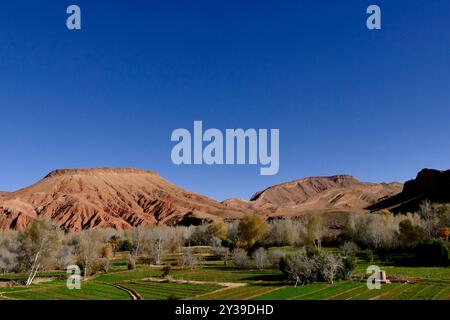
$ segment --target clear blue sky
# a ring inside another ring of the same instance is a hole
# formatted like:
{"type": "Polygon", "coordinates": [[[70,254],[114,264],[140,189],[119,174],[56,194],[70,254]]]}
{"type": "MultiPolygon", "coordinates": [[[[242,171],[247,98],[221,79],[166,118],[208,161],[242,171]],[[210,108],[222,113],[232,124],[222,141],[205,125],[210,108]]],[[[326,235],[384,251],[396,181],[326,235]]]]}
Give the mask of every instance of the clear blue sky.
{"type": "Polygon", "coordinates": [[[348,173],[368,181],[403,181],[413,177],[423,167],[447,169],[450,163],[450,0],[353,1],[349,0],[267,1],[207,0],[185,1],[53,1],[16,1],[1,2],[0,9],[0,190],[14,190],[33,183],[55,168],[86,167],[137,167],[154,169],[171,182],[220,200],[230,197],[248,198],[254,192],[273,184],[306,176],[348,173]],[[170,134],[176,128],[192,128],[193,120],[202,120],[206,128],[280,128],[280,172],[274,176],[259,176],[259,166],[174,166],[170,158],[171,147],[170,134]],[[66,7],[77,3],[82,9],[82,31],[72,32],[65,29],[66,7]],[[366,9],[369,4],[379,4],[382,10],[382,31],[370,31],[365,28],[366,9]]]}

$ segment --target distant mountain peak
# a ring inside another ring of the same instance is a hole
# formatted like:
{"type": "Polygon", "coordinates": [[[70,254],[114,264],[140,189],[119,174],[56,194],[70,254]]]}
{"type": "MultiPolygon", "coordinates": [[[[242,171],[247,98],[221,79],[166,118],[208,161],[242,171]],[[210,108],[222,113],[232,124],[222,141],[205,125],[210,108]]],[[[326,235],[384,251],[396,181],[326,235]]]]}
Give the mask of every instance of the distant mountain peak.
{"type": "Polygon", "coordinates": [[[134,168],[109,168],[103,167],[105,168],[79,168],[61,169],[57,169],[52,171],[44,177],[49,178],[58,176],[69,175],[92,175],[105,173],[108,174],[152,174],[157,175],[156,171],[142,169],[134,168]]]}

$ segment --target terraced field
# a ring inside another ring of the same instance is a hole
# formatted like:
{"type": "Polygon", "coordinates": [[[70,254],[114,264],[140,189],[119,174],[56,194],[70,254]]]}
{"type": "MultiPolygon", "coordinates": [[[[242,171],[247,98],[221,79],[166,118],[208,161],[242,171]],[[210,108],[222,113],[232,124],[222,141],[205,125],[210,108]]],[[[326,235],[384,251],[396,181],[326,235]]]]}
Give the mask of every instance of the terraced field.
{"type": "Polygon", "coordinates": [[[415,283],[415,284],[404,283],[404,284],[397,283],[382,285],[381,289],[377,289],[369,290],[364,282],[354,281],[344,281],[331,285],[322,283],[299,287],[295,288],[291,286],[281,288],[277,290],[254,298],[256,300],[336,300],[450,300],[450,286],[443,284],[415,283]]]}
{"type": "Polygon", "coordinates": [[[5,292],[1,295],[6,299],[33,300],[126,300],[130,299],[130,295],[126,292],[108,284],[104,284],[92,281],[94,282],[89,282],[83,283],[81,290],[71,290],[67,289],[65,282],[51,285],[41,286],[38,285],[27,288],[23,287],[5,292]]]}
{"type": "Polygon", "coordinates": [[[134,291],[144,300],[166,300],[170,298],[175,299],[186,299],[205,294],[206,293],[222,289],[223,287],[216,285],[205,285],[182,283],[155,282],[145,281],[138,281],[136,282],[132,282],[122,283],[121,285],[134,291]]]}
{"type": "MultiPolygon", "coordinates": [[[[409,282],[384,285],[378,290],[369,290],[364,281],[357,280],[349,281],[337,281],[333,284],[321,283],[295,287],[285,279],[279,270],[270,268],[261,270],[248,268],[241,269],[230,266],[225,266],[220,262],[211,262],[191,270],[173,266],[167,278],[161,277],[163,273],[162,267],[156,267],[139,265],[136,270],[128,271],[123,260],[111,266],[110,272],[101,274],[82,282],[82,290],[70,290],[66,288],[65,274],[58,272],[40,273],[37,279],[41,281],[29,286],[16,286],[8,288],[1,284],[10,281],[23,281],[28,276],[24,274],[10,274],[0,275],[0,299],[65,300],[116,300],[143,299],[156,300],[179,299],[226,300],[367,300],[450,300],[450,268],[440,267],[414,267],[382,266],[388,276],[397,276],[409,282]]],[[[365,269],[368,265],[368,261],[360,261],[354,275],[354,279],[363,279],[365,269]]]]}

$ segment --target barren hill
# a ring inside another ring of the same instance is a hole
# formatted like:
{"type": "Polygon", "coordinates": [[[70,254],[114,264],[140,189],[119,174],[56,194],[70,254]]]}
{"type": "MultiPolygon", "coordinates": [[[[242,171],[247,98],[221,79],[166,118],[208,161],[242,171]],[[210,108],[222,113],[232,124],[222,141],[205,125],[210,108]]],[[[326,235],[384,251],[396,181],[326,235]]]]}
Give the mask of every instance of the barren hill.
{"type": "Polygon", "coordinates": [[[138,169],[114,169],[103,168],[99,169],[73,169],[55,170],[35,184],[20,190],[4,194],[0,198],[0,229],[21,229],[38,216],[42,215],[55,221],[57,225],[64,229],[77,230],[99,227],[111,227],[119,229],[141,225],[197,223],[204,220],[208,221],[239,217],[243,215],[242,211],[227,207],[207,197],[186,190],[169,183],[154,172],[138,169]]]}
{"type": "Polygon", "coordinates": [[[401,193],[379,202],[368,207],[368,209],[373,211],[383,209],[388,209],[394,212],[412,212],[416,211],[424,200],[430,200],[431,202],[442,203],[446,203],[450,202],[450,170],[444,171],[429,169],[423,169],[417,174],[417,178],[406,182],[401,193]]]}
{"type": "Polygon", "coordinates": [[[162,224],[175,225],[197,224],[204,221],[210,221],[240,218],[247,214],[255,212],[272,217],[292,217],[311,212],[324,213],[345,214],[351,212],[364,212],[365,208],[400,192],[403,186],[399,183],[379,184],[362,182],[349,175],[340,175],[329,177],[310,177],[276,185],[255,194],[250,200],[228,199],[221,203],[209,198],[186,190],[170,183],[152,171],[124,168],[115,169],[99,168],[95,169],[63,169],[53,171],[37,183],[26,188],[13,192],[0,194],[0,229],[21,229],[38,216],[43,216],[51,219],[61,228],[69,230],[78,230],[99,227],[109,227],[121,229],[133,226],[162,224]]]}
{"type": "Polygon", "coordinates": [[[255,210],[264,210],[271,216],[295,216],[310,212],[317,212],[321,213],[334,212],[332,213],[364,212],[366,207],[396,194],[402,190],[402,184],[398,183],[373,183],[361,182],[354,177],[349,175],[338,175],[326,177],[312,177],[300,179],[270,187],[262,191],[257,193],[248,201],[233,199],[226,200],[223,203],[231,207],[238,208],[251,208],[255,210]]]}

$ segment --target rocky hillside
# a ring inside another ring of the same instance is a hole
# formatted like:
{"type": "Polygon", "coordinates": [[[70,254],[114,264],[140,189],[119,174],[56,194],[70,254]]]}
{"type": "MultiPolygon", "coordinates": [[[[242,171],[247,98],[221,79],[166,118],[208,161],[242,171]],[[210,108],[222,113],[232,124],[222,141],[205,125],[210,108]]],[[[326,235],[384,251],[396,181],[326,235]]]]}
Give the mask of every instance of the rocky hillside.
{"type": "Polygon", "coordinates": [[[0,197],[0,229],[22,229],[33,219],[40,215],[52,219],[59,226],[64,229],[77,230],[99,227],[110,227],[119,229],[141,225],[199,223],[199,222],[241,217],[245,213],[236,209],[227,207],[207,197],[183,189],[168,182],[152,171],[136,169],[104,169],[77,169],[57,170],[50,173],[43,179],[33,185],[15,192],[4,194],[0,197]]]}
{"type": "Polygon", "coordinates": [[[262,191],[257,193],[248,201],[233,199],[226,200],[223,203],[231,207],[244,209],[263,210],[272,216],[295,216],[311,212],[356,212],[354,213],[364,212],[366,207],[399,193],[402,189],[402,184],[398,183],[372,183],[362,182],[350,175],[337,175],[326,177],[312,177],[300,179],[270,187],[262,191]]]}
{"type": "Polygon", "coordinates": [[[424,200],[428,200],[437,203],[446,203],[450,202],[450,170],[442,171],[431,169],[424,169],[418,173],[416,178],[405,183],[402,192],[396,195],[368,207],[369,210],[374,211],[382,209],[388,209],[394,212],[412,212],[416,211],[424,200]]]}

